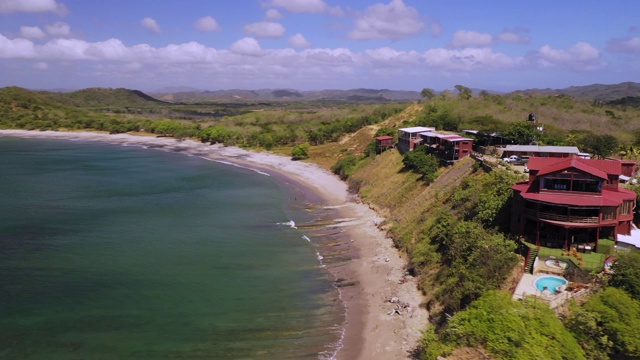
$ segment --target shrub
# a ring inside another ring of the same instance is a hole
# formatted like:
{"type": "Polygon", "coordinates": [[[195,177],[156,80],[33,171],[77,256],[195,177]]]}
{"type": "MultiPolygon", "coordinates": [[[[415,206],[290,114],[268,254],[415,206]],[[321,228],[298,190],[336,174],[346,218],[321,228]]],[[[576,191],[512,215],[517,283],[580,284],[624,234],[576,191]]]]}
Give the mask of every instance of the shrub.
{"type": "Polygon", "coordinates": [[[405,153],[403,157],[403,163],[405,167],[423,176],[422,179],[428,183],[431,183],[437,176],[439,168],[439,162],[437,158],[432,155],[424,153],[424,147],[419,147],[412,151],[405,153]]]}
{"type": "Polygon", "coordinates": [[[336,174],[343,180],[347,179],[353,172],[357,163],[357,159],[355,155],[350,153],[338,160],[331,168],[332,172],[336,174]]]}
{"type": "Polygon", "coordinates": [[[310,144],[306,143],[301,144],[297,145],[292,149],[292,159],[295,160],[301,160],[309,158],[309,154],[310,144]]]}

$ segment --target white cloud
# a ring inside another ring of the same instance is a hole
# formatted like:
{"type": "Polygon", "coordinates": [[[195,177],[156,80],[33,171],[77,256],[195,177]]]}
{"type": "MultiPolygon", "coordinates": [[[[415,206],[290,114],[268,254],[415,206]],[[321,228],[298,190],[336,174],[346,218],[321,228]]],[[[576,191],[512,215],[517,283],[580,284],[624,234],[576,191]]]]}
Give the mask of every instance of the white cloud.
{"type": "Polygon", "coordinates": [[[368,60],[378,65],[384,65],[392,67],[398,64],[402,64],[416,66],[423,62],[423,56],[415,51],[398,51],[389,47],[384,47],[382,48],[366,50],[365,54],[368,60]]]}
{"type": "Polygon", "coordinates": [[[4,36],[0,33],[0,58],[9,59],[29,59],[36,58],[38,55],[33,43],[29,40],[23,39],[9,39],[4,36]]]}
{"type": "Polygon", "coordinates": [[[216,20],[210,16],[206,16],[197,20],[194,24],[194,25],[198,30],[206,32],[216,31],[220,29],[220,27],[216,20]]]}
{"type": "Polygon", "coordinates": [[[503,42],[513,43],[528,44],[530,43],[530,37],[522,35],[530,31],[527,29],[518,29],[516,30],[505,30],[497,36],[497,39],[503,42]]]}
{"type": "Polygon", "coordinates": [[[20,33],[21,37],[28,39],[41,39],[46,37],[47,35],[46,34],[40,27],[36,26],[21,26],[20,29],[20,33]]]}
{"type": "Polygon", "coordinates": [[[85,53],[90,44],[87,42],[75,39],[54,39],[41,46],[36,47],[41,58],[46,59],[71,60],[91,60],[85,53]]]}
{"type": "Polygon", "coordinates": [[[428,66],[446,70],[468,71],[481,70],[492,70],[514,68],[522,64],[522,58],[512,58],[504,54],[494,52],[489,48],[469,48],[454,50],[439,48],[437,49],[430,49],[423,54],[424,60],[424,64],[428,66]]]}
{"type": "Polygon", "coordinates": [[[359,57],[348,49],[344,48],[337,48],[335,49],[308,49],[299,53],[302,62],[307,65],[319,64],[335,66],[338,65],[354,65],[359,61],[359,57]]]}
{"type": "Polygon", "coordinates": [[[417,10],[412,7],[406,6],[402,0],[393,0],[387,5],[379,3],[368,7],[362,15],[356,19],[355,28],[349,33],[349,37],[353,39],[363,40],[374,39],[403,39],[414,35],[421,31],[424,25],[417,10]]]}
{"type": "Polygon", "coordinates": [[[126,47],[119,39],[109,39],[102,42],[90,43],[86,46],[81,46],[83,49],[83,55],[91,59],[97,59],[111,61],[129,61],[134,59],[131,55],[131,50],[126,47]]]}
{"type": "Polygon", "coordinates": [[[2,0],[0,3],[0,13],[30,12],[53,12],[60,15],[66,14],[66,8],[64,4],[58,3],[54,0],[2,0]]]}
{"type": "Polygon", "coordinates": [[[601,61],[601,56],[600,51],[588,43],[584,42],[578,42],[568,49],[566,50],[555,49],[547,45],[543,46],[536,55],[539,60],[539,64],[544,67],[557,66],[562,66],[580,70],[591,70],[599,68],[603,65],[601,61]]]}
{"type": "Polygon", "coordinates": [[[255,23],[249,24],[244,27],[245,32],[255,35],[257,37],[281,37],[286,31],[284,27],[280,23],[272,22],[259,22],[255,23]]]}
{"type": "Polygon", "coordinates": [[[68,24],[61,22],[57,22],[52,25],[46,25],[45,28],[48,34],[53,37],[60,38],[67,38],[71,36],[70,26],[68,24]]]}
{"type": "Polygon", "coordinates": [[[301,47],[307,47],[311,46],[311,43],[307,41],[303,35],[299,33],[298,33],[293,36],[289,38],[289,42],[292,46],[300,48],[301,47]]]}
{"type": "Polygon", "coordinates": [[[640,37],[633,37],[626,39],[613,39],[609,41],[607,45],[607,49],[612,52],[619,53],[640,54],[640,37]]]}
{"type": "Polygon", "coordinates": [[[246,55],[255,56],[261,54],[262,50],[257,40],[253,38],[247,37],[237,41],[231,45],[230,50],[234,53],[242,55],[246,55]]]}
{"type": "Polygon", "coordinates": [[[480,47],[487,46],[493,43],[493,38],[490,34],[482,33],[471,31],[463,30],[459,30],[454,33],[452,44],[455,48],[462,48],[471,46],[474,47],[480,47]]]}
{"type": "Polygon", "coordinates": [[[161,31],[160,27],[154,19],[148,17],[141,20],[140,23],[143,27],[156,33],[160,33],[161,31]]]}
{"type": "Polygon", "coordinates": [[[274,20],[280,19],[283,17],[281,13],[278,10],[274,9],[269,9],[266,13],[265,18],[266,16],[266,19],[271,21],[274,20]]]}
{"type": "MultiPolygon", "coordinates": [[[[297,34],[289,39],[293,47],[278,49],[263,49],[256,38],[248,37],[238,40],[228,48],[216,49],[196,42],[192,42],[156,47],[146,44],[128,46],[118,39],[94,42],[77,39],[52,39],[43,44],[36,44],[26,39],[8,39],[0,34],[0,59],[26,59],[32,61],[31,66],[38,62],[48,63],[82,64],[86,76],[94,74],[109,84],[136,86],[131,77],[148,79],[147,84],[159,82],[188,82],[204,87],[214,78],[218,87],[286,86],[285,80],[316,87],[335,86],[357,78],[360,82],[391,77],[398,85],[402,79],[414,79],[447,73],[466,74],[504,69],[523,69],[525,64],[522,58],[513,58],[486,48],[444,49],[433,49],[423,52],[399,50],[391,47],[383,47],[356,52],[346,48],[308,48],[296,51],[296,46],[309,45],[303,35],[297,34]],[[162,72],[161,78],[155,75],[162,72]]],[[[589,58],[588,47],[577,46],[573,51],[589,58]]]]}
{"type": "Polygon", "coordinates": [[[34,69],[43,71],[48,69],[49,67],[49,65],[47,63],[43,62],[38,62],[33,65],[33,67],[34,69]]]}
{"type": "Polygon", "coordinates": [[[468,48],[456,50],[441,48],[430,49],[422,53],[415,51],[400,51],[387,47],[367,50],[363,53],[366,55],[366,60],[376,65],[376,69],[381,66],[392,67],[396,67],[399,65],[406,65],[414,69],[427,69],[445,71],[465,71],[469,72],[477,70],[488,71],[499,69],[514,68],[520,66],[524,61],[520,58],[511,58],[504,54],[494,52],[488,48],[468,48]]]}
{"type": "Polygon", "coordinates": [[[335,16],[342,16],[344,13],[340,7],[331,7],[322,0],[267,0],[263,2],[263,6],[272,7],[278,7],[283,8],[292,13],[328,13],[335,16]]]}

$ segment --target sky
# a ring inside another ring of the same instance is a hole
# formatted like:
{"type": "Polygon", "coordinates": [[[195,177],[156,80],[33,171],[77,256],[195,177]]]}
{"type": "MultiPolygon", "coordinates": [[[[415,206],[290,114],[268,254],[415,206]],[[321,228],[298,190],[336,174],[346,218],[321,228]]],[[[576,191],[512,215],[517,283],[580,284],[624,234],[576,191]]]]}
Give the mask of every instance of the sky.
{"type": "Polygon", "coordinates": [[[243,89],[284,89],[309,90],[365,88],[420,91],[424,88],[449,91],[459,84],[474,89],[506,92],[521,89],[550,88],[640,81],[640,1],[544,0],[530,1],[476,0],[67,0],[0,0],[0,86],[19,86],[31,89],[79,89],[91,87],[128,88],[151,92],[170,87],[187,87],[205,90],[243,89]]]}

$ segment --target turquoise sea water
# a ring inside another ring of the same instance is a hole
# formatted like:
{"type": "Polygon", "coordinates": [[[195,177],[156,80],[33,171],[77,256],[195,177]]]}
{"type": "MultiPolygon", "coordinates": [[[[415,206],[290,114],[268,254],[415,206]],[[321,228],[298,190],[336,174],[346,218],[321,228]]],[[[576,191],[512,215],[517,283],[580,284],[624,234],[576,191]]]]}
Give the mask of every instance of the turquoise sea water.
{"type": "Polygon", "coordinates": [[[289,202],[293,195],[272,177],[195,157],[133,147],[61,140],[0,138],[0,359],[296,359],[329,357],[338,340],[341,317],[329,275],[320,268],[313,245],[298,230],[284,224],[290,220],[309,221],[311,215],[289,202]]]}

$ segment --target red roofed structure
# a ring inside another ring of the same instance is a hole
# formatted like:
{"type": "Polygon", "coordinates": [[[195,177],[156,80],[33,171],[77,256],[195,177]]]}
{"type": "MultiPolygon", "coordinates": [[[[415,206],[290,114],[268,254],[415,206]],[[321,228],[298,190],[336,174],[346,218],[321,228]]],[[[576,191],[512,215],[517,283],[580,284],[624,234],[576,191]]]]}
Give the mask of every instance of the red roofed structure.
{"type": "Polygon", "coordinates": [[[390,148],[394,147],[395,143],[394,142],[394,138],[391,136],[377,136],[379,137],[375,137],[377,149],[381,150],[390,148]]]}
{"type": "Polygon", "coordinates": [[[623,172],[622,162],[617,160],[602,160],[586,159],[576,156],[564,158],[551,158],[531,157],[528,164],[529,180],[515,184],[512,188],[514,192],[511,232],[524,237],[529,242],[541,246],[567,249],[572,246],[587,245],[596,248],[599,239],[609,238],[617,241],[617,234],[630,235],[636,196],[634,191],[619,188],[618,178],[623,172]]]}
{"type": "Polygon", "coordinates": [[[473,139],[468,138],[453,134],[445,134],[432,131],[430,132],[424,132],[419,134],[423,141],[423,144],[428,147],[429,152],[437,157],[441,160],[447,162],[453,162],[468,156],[472,154],[473,139]]]}

